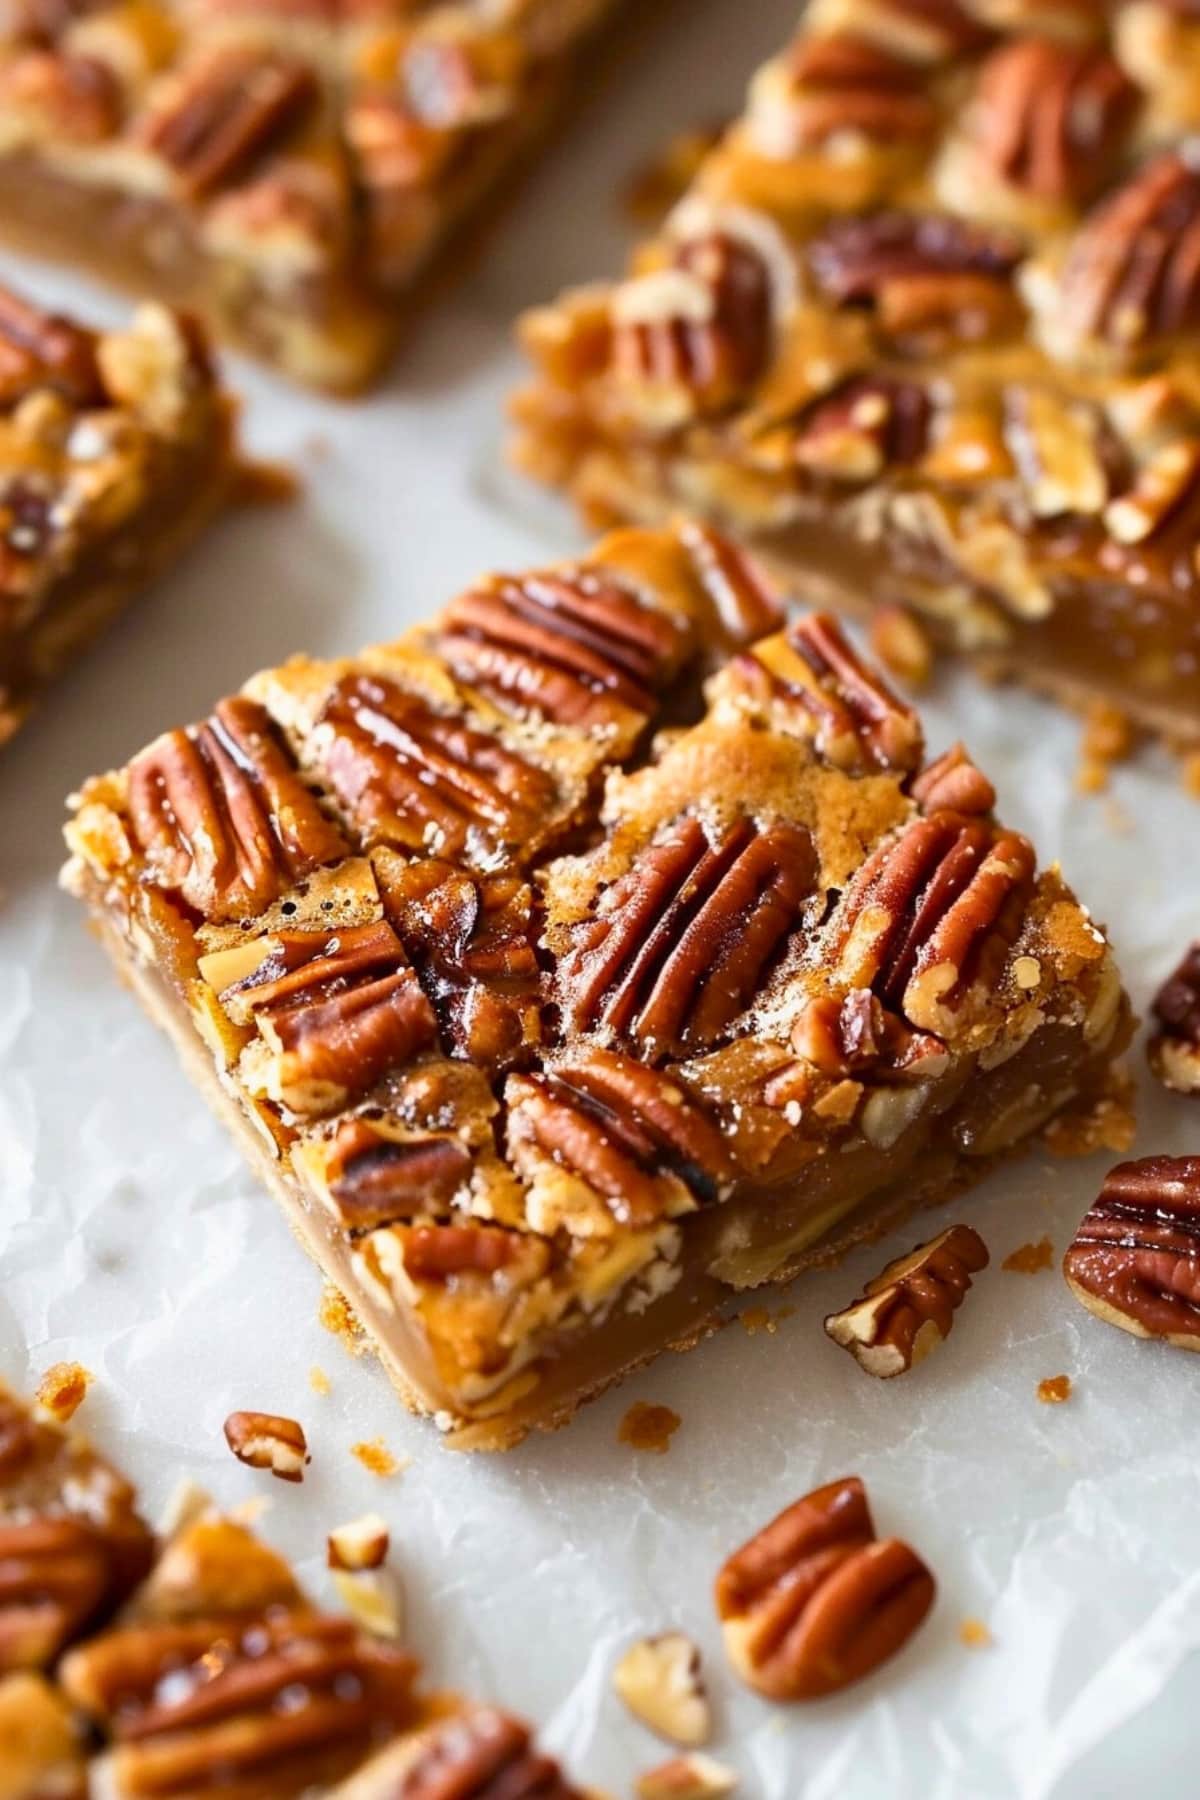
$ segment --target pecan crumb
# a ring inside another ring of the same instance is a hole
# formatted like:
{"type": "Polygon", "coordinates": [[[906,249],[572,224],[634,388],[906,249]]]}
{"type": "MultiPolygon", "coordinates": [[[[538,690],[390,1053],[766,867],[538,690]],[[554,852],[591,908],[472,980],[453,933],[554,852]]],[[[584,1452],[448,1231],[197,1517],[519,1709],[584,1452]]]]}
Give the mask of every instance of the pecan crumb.
{"type": "Polygon", "coordinates": [[[618,1432],[618,1441],[629,1445],[636,1451],[662,1455],[668,1451],[671,1438],[682,1423],[681,1417],[669,1407],[639,1401],[630,1407],[621,1421],[618,1432]]]}
{"type": "Polygon", "coordinates": [[[46,1371],[36,1391],[36,1398],[41,1408],[57,1423],[66,1424],[74,1415],[84,1400],[89,1386],[94,1378],[88,1370],[76,1362],[63,1361],[53,1364],[46,1371]]]}
{"type": "Polygon", "coordinates": [[[326,1372],[318,1365],[312,1365],[309,1374],[309,1386],[314,1393],[323,1397],[328,1395],[331,1391],[332,1383],[326,1372]]]}
{"type": "Polygon", "coordinates": [[[967,1648],[978,1649],[991,1647],[994,1640],[986,1624],[976,1617],[967,1617],[960,1622],[959,1629],[960,1640],[967,1648]]]}
{"type": "Polygon", "coordinates": [[[362,1328],[344,1295],[334,1285],[326,1283],[323,1289],[318,1312],[319,1322],[325,1330],[340,1338],[344,1347],[352,1356],[359,1357],[365,1353],[366,1341],[362,1328]]]}
{"type": "Polygon", "coordinates": [[[1043,1134],[1044,1142],[1052,1154],[1063,1157],[1086,1156],[1102,1149],[1121,1155],[1131,1149],[1136,1133],[1133,1080],[1120,1072],[1114,1072],[1112,1090],[1095,1100],[1086,1110],[1067,1113],[1047,1126],[1043,1134]]]}
{"type": "Polygon", "coordinates": [[[1037,1388],[1037,1397],[1040,1402],[1047,1404],[1061,1404],[1069,1399],[1072,1391],[1072,1383],[1070,1377],[1064,1374],[1058,1376],[1045,1378],[1040,1381],[1037,1388]]]}
{"type": "Polygon", "coordinates": [[[1033,1274],[1052,1267],[1053,1258],[1053,1246],[1049,1236],[1043,1236],[1040,1240],[1021,1245],[1003,1260],[1001,1267],[1006,1271],[1027,1274],[1033,1274]]]}
{"type": "Polygon", "coordinates": [[[387,1448],[380,1437],[365,1441],[360,1441],[352,1445],[350,1453],[370,1472],[381,1478],[387,1478],[403,1470],[408,1462],[397,1459],[387,1448]]]}

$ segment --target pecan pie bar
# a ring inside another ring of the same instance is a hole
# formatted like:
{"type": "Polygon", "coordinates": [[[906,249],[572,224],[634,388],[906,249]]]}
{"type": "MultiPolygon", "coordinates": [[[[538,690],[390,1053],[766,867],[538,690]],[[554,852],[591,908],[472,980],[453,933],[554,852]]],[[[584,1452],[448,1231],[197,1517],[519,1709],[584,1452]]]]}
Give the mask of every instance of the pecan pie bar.
{"type": "Polygon", "coordinates": [[[337,390],[359,389],[379,373],[418,284],[450,233],[532,146],[564,94],[581,44],[616,0],[353,0],[19,0],[14,0],[0,28],[0,224],[43,253],[86,263],[120,282],[193,307],[215,331],[301,381],[337,390]]]}
{"type": "Polygon", "coordinates": [[[0,286],[0,746],[16,731],[45,686],[139,590],[176,560],[227,500],[236,468],[232,403],[219,387],[198,328],[188,319],[151,304],[140,308],[128,329],[98,333],[38,308],[0,286]]]}
{"type": "Polygon", "coordinates": [[[787,635],[757,568],[704,527],[614,533],[583,562],[483,582],[401,641],[334,665],[299,660],[256,677],[201,725],[168,734],[76,798],[65,882],[90,907],[113,954],[231,1124],[329,1278],[344,1292],[404,1396],[466,1447],[499,1447],[569,1416],[578,1402],[668,1345],[695,1341],[733,1294],[791,1273],[967,1182],[1061,1110],[1091,1106],[1128,1034],[1128,1010],[1106,942],[1054,870],[1038,875],[1031,845],[994,821],[992,787],[959,749],[927,764],[920,725],[826,617],[805,618],[787,635]],[[730,650],[701,703],[697,677],[730,650]]]}
{"type": "Polygon", "coordinates": [[[518,461],[535,476],[566,488],[592,518],[652,521],[684,505],[751,542],[814,594],[848,606],[913,607],[939,643],[1076,703],[1108,702],[1174,741],[1200,740],[1200,31],[1196,9],[1180,0],[1067,0],[811,0],[796,38],[753,77],[745,111],[704,161],[689,191],[617,285],[585,287],[526,317],[522,335],[538,372],[516,403],[518,461]]]}

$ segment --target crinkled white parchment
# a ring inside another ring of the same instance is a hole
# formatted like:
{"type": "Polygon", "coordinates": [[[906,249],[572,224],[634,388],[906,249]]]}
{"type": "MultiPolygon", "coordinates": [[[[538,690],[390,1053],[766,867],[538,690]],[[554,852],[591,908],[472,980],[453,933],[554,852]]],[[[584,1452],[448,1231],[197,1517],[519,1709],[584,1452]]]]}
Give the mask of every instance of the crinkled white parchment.
{"type": "MultiPolygon", "coordinates": [[[[487,566],[517,566],[578,542],[568,521],[499,471],[500,407],[519,370],[506,328],[518,307],[619,264],[622,228],[612,199],[620,178],[666,131],[732,108],[743,72],[784,37],[794,9],[785,1],[680,0],[637,24],[637,55],[586,111],[560,160],[533,180],[480,271],[426,328],[389,392],[354,408],[306,398],[241,367],[254,446],[295,461],[308,480],[302,504],[234,519],[70,676],[0,762],[0,1371],[25,1385],[55,1358],[77,1357],[98,1375],[85,1418],[159,1506],[185,1471],[229,1502],[271,1488],[267,1528],[323,1593],[322,1544],[329,1525],[376,1506],[388,1517],[409,1597],[412,1640],[435,1674],[547,1721],[552,1744],[617,1796],[662,1752],[610,1695],[612,1659],[631,1634],[679,1624],[702,1643],[719,1718],[715,1753],[737,1767],[750,1800],[1098,1800],[1137,1793],[1190,1798],[1200,1672],[1196,1362],[1101,1326],[1070,1300],[1056,1270],[1028,1277],[999,1270],[1010,1249],[1048,1233],[1060,1254],[1111,1158],[1062,1163],[1037,1152],[940,1217],[970,1215],[993,1251],[946,1349],[899,1383],[874,1383],[824,1337],[819,1322],[881,1264],[878,1247],[799,1284],[775,1334],[731,1329],[688,1357],[668,1356],[561,1432],[501,1459],[457,1458],[401,1410],[374,1364],[354,1361],[317,1325],[318,1277],[56,886],[62,796],[75,784],[296,648],[330,654],[397,633],[487,566]],[[738,1689],[723,1663],[709,1589],[724,1554],[811,1485],[854,1470],[868,1481],[880,1529],[910,1537],[938,1571],[938,1607],[904,1657],[856,1691],[809,1709],[774,1709],[738,1689]],[[274,1409],[303,1419],[315,1454],[303,1489],[287,1490],[234,1464],[219,1428],[232,1407],[274,1409]],[[666,1457],[640,1457],[616,1442],[619,1418],[638,1397],[671,1404],[684,1421],[666,1457]],[[378,1436],[411,1466],[383,1483],[350,1459],[350,1444],[378,1436]],[[1068,1405],[1039,1405],[1036,1383],[1065,1372],[1076,1385],[1068,1405]],[[986,1621],[993,1647],[967,1650],[958,1629],[966,1617],[986,1621]],[[309,1387],[314,1364],[331,1377],[327,1398],[309,1387]]],[[[1117,774],[1109,799],[1079,799],[1074,784],[1079,729],[1036,701],[946,677],[926,710],[933,747],[963,735],[998,782],[1005,816],[1057,859],[1110,927],[1140,1008],[1200,925],[1200,811],[1153,755],[1117,774]]],[[[1140,1152],[1200,1147],[1200,1111],[1143,1085],[1140,1152]]],[[[118,316],[120,304],[46,269],[19,270],[41,296],[118,316]]]]}

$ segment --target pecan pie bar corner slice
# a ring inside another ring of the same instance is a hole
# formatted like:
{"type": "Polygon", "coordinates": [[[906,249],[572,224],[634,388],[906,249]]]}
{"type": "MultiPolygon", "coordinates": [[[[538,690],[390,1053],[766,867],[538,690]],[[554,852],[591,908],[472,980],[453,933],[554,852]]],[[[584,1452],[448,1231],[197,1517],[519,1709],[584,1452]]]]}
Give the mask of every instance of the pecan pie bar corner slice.
{"type": "Polygon", "coordinates": [[[330,1280],[345,1294],[405,1399],[465,1447],[500,1447],[569,1417],[579,1402],[668,1345],[695,1341],[735,1292],[791,1273],[968,1182],[1059,1113],[1094,1106],[1129,1032],[1128,1008],[1106,941],[1054,872],[1039,875],[1030,844],[995,821],[993,788],[959,748],[929,763],[920,724],[824,615],[780,629],[781,611],[754,565],[711,532],[682,522],[669,530],[616,532],[581,562],[482,581],[405,639],[336,665],[297,661],[257,677],[198,726],[165,734],[121,771],[90,781],[74,804],[66,884],[90,906],[111,952],[243,1144],[330,1280]]]}
{"type": "Polygon", "coordinates": [[[1174,744],[1200,742],[1200,391],[1194,373],[1200,323],[1197,26],[1170,0],[1089,8],[992,7],[979,0],[843,0],[808,7],[795,40],[755,75],[743,114],[717,144],[624,281],[570,292],[522,322],[534,379],[514,401],[517,459],[534,477],[566,489],[591,517],[649,522],[681,505],[739,535],[796,582],[850,610],[914,608],[938,644],[1079,705],[1110,704],[1174,744]]]}
{"type": "Polygon", "coordinates": [[[172,565],[227,501],[237,471],[233,401],[219,387],[202,334],[192,320],[153,304],[140,307],[127,328],[98,333],[0,288],[0,746],[12,736],[48,684],[142,588],[172,565]]]}

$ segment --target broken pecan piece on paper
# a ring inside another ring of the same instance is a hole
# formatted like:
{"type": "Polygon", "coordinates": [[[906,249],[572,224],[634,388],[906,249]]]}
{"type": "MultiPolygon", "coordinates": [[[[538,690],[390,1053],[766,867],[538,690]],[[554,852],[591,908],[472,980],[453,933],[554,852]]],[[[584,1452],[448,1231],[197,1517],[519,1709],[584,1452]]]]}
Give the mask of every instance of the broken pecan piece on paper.
{"type": "Polygon", "coordinates": [[[906,1372],[946,1339],[973,1275],[988,1265],[988,1251],[973,1228],[957,1224],[890,1264],[868,1284],[861,1299],[824,1320],[827,1335],[849,1351],[868,1373],[885,1379],[906,1372]]]}
{"type": "Polygon", "coordinates": [[[936,1592],[933,1576],[914,1551],[897,1539],[877,1541],[863,1484],[855,1476],[823,1486],[785,1510],[727,1561],[716,1579],[716,1603],[730,1660],[741,1678],[769,1699],[793,1701],[820,1698],[866,1676],[904,1645],[928,1612],[936,1592]]]}
{"type": "Polygon", "coordinates": [[[229,1448],[238,1460],[253,1468],[268,1470],[279,1479],[298,1484],[304,1479],[304,1467],[310,1459],[305,1433],[299,1422],[288,1417],[253,1411],[235,1411],[227,1417],[223,1429],[229,1448]]]}
{"type": "Polygon", "coordinates": [[[1190,1095],[1200,1095],[1200,944],[1200,939],[1191,946],[1173,975],[1162,985],[1154,1001],[1153,1010],[1156,1029],[1148,1044],[1148,1057],[1153,1071],[1166,1086],[1177,1092],[1190,1095]]]}
{"type": "Polygon", "coordinates": [[[1118,1165],[1108,1175],[1097,1201],[1084,1217],[1062,1263],[1068,1285],[1083,1305],[1101,1319],[1139,1337],[1160,1339],[1184,1349],[1200,1351],[1200,1156],[1154,1156],[1118,1165]]]}

